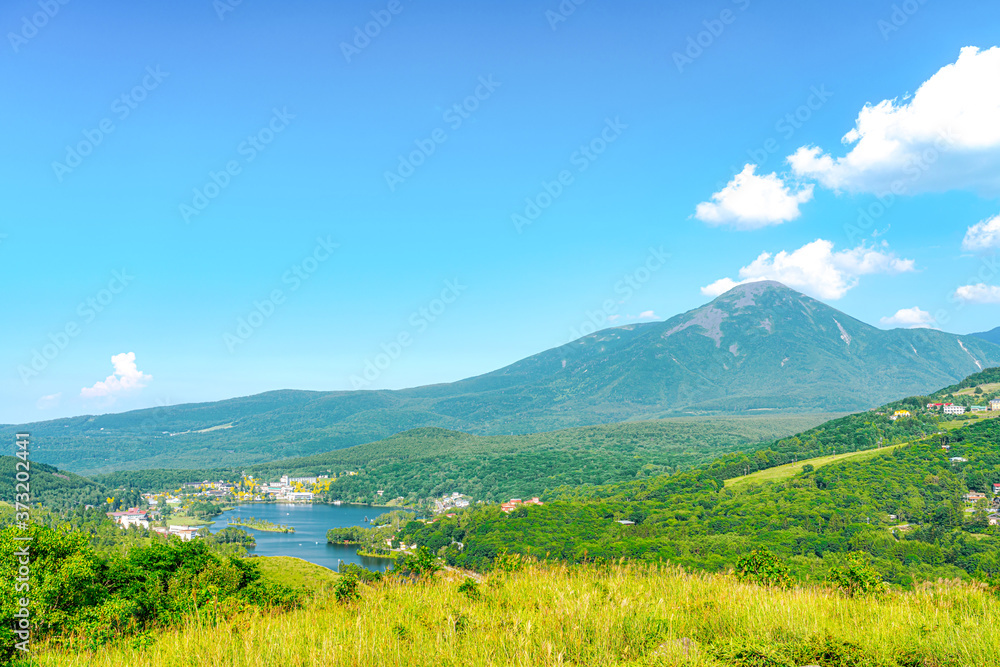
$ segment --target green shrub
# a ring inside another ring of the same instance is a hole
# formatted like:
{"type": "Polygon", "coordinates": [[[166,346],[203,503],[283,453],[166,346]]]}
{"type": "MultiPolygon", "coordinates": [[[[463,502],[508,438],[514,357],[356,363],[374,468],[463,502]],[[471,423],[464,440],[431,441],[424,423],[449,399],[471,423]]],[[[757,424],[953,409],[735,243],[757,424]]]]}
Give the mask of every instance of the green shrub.
{"type": "Polygon", "coordinates": [[[754,550],[749,554],[739,559],[736,565],[736,575],[740,581],[765,586],[784,588],[790,587],[792,582],[788,566],[769,550],[754,550]]]}
{"type": "MultiPolygon", "coordinates": [[[[18,597],[29,597],[34,639],[56,638],[92,650],[121,637],[138,635],[147,630],[179,623],[192,613],[211,619],[250,606],[291,608],[299,605],[298,594],[280,585],[261,583],[258,567],[248,560],[217,554],[206,539],[187,542],[154,540],[151,544],[104,556],[93,550],[88,535],[36,524],[29,527],[31,564],[30,594],[20,593],[18,597]]],[[[21,545],[14,540],[22,531],[12,528],[0,529],[0,581],[15,581],[18,563],[13,553],[21,545]]],[[[12,645],[10,632],[18,606],[14,586],[4,586],[0,592],[0,642],[5,648],[12,645]]]]}
{"type": "Polygon", "coordinates": [[[341,575],[334,587],[334,594],[335,598],[339,603],[346,604],[350,603],[361,598],[360,592],[358,590],[360,583],[356,576],[352,573],[349,573],[341,575]]]}
{"type": "Polygon", "coordinates": [[[437,558],[429,548],[421,546],[415,554],[398,559],[393,565],[393,572],[397,574],[407,575],[412,574],[417,576],[430,578],[442,568],[437,558]]]}
{"type": "Polygon", "coordinates": [[[851,552],[847,558],[847,562],[843,565],[832,568],[827,579],[845,595],[849,597],[863,597],[880,595],[888,591],[888,584],[884,582],[881,575],[870,562],[870,556],[863,552],[851,552]]]}
{"type": "Polygon", "coordinates": [[[458,587],[458,591],[470,599],[475,600],[480,597],[480,592],[478,582],[471,578],[467,577],[458,587]]]}
{"type": "Polygon", "coordinates": [[[373,583],[381,580],[383,576],[380,572],[370,570],[359,565],[342,561],[338,569],[339,574],[352,576],[361,581],[367,583],[373,583]]]}

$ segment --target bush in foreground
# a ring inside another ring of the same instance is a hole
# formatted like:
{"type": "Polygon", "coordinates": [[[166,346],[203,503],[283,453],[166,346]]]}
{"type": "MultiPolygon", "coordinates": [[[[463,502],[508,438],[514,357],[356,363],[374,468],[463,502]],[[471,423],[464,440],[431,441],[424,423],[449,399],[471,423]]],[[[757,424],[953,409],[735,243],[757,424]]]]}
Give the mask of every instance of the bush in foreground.
{"type": "Polygon", "coordinates": [[[108,642],[183,623],[194,617],[213,621],[254,608],[294,608],[300,603],[298,594],[282,586],[262,581],[258,568],[251,560],[214,554],[206,541],[154,540],[148,545],[105,556],[94,551],[86,534],[33,524],[30,528],[30,589],[18,592],[13,584],[19,565],[15,552],[24,543],[13,540],[22,531],[12,528],[0,529],[0,580],[6,584],[0,590],[0,663],[11,658],[13,649],[12,630],[20,598],[29,598],[33,641],[47,638],[83,649],[94,649],[108,642]]]}
{"type": "Polygon", "coordinates": [[[278,615],[243,612],[209,625],[192,623],[161,633],[149,647],[137,648],[125,644],[100,652],[75,654],[53,645],[39,654],[41,665],[112,667],[161,667],[196,664],[248,667],[262,664],[391,666],[419,664],[438,665],[687,665],[711,667],[800,666],[810,664],[832,667],[965,667],[993,664],[1000,651],[1000,634],[988,630],[1000,626],[1000,608],[986,586],[940,583],[919,586],[915,592],[890,592],[875,598],[849,598],[826,586],[787,589],[748,586],[727,575],[687,574],[675,569],[609,564],[600,567],[527,564],[521,569],[488,573],[471,596],[463,574],[443,571],[432,579],[389,577],[364,585],[360,598],[348,605],[320,604],[278,615]]]}

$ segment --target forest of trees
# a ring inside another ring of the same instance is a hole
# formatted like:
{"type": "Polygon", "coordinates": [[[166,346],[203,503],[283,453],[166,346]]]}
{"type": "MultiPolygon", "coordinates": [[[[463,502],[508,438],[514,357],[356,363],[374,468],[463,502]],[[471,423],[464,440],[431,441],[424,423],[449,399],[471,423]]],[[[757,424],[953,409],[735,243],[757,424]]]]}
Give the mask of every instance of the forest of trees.
{"type": "Polygon", "coordinates": [[[942,435],[933,435],[907,446],[861,461],[845,461],[797,475],[783,483],[753,484],[734,489],[721,485],[717,463],[650,482],[642,481],[589,489],[560,488],[543,506],[520,507],[508,515],[493,507],[472,510],[428,524],[413,522],[404,527],[399,539],[432,548],[457,567],[488,568],[499,553],[522,553],[541,559],[563,559],[574,562],[595,559],[665,560],[695,568],[724,571],[753,548],[767,548],[789,561],[794,574],[802,579],[822,578],[851,551],[869,552],[887,580],[903,585],[939,577],[1000,577],[1000,539],[986,521],[985,507],[967,505],[962,497],[968,490],[989,491],[992,483],[1000,483],[1000,421],[990,420],[942,435]],[[965,463],[951,463],[953,456],[968,459],[965,463]]]}

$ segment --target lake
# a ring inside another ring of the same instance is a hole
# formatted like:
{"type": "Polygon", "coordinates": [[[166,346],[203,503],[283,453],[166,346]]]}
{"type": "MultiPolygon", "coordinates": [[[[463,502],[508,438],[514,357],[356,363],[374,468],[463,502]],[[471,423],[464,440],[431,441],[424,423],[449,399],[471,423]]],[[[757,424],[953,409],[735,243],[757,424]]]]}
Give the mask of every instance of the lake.
{"type": "Polygon", "coordinates": [[[257,530],[244,526],[239,527],[254,535],[257,546],[249,552],[259,556],[293,556],[337,571],[340,561],[358,564],[371,570],[383,572],[392,563],[391,559],[359,556],[355,546],[328,544],[326,534],[330,528],[356,526],[371,526],[366,519],[371,519],[390,510],[385,508],[352,505],[302,504],[249,504],[239,506],[220,515],[208,528],[214,533],[226,527],[231,519],[251,517],[293,527],[296,533],[276,533],[257,530]]]}

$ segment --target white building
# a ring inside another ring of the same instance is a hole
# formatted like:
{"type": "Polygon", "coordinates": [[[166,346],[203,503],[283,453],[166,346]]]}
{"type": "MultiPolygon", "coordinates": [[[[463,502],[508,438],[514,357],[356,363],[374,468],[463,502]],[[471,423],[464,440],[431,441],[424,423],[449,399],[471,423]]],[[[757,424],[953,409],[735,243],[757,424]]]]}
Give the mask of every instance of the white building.
{"type": "Polygon", "coordinates": [[[963,406],[957,405],[945,405],[943,409],[944,414],[963,415],[967,409],[963,406]]]}
{"type": "Polygon", "coordinates": [[[110,512],[106,515],[114,519],[122,528],[126,529],[133,526],[145,528],[149,529],[149,523],[147,513],[136,508],[131,508],[124,512],[110,512]]]}
{"type": "Polygon", "coordinates": [[[187,526],[177,525],[168,527],[168,534],[178,536],[183,541],[189,541],[193,539],[197,536],[198,527],[194,526],[187,526]]]}

